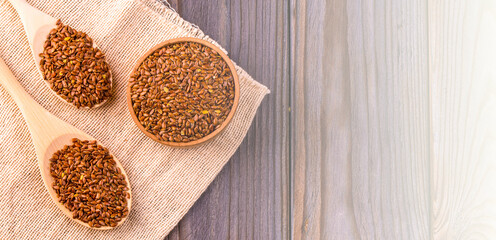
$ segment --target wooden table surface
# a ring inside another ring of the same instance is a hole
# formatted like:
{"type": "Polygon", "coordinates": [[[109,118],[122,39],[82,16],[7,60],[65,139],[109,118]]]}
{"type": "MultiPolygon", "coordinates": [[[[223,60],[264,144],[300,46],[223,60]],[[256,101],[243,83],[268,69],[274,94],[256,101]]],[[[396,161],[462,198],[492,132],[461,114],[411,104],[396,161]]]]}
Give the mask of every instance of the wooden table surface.
{"type": "Polygon", "coordinates": [[[167,239],[477,239],[496,239],[496,0],[295,0],[169,0],[170,4],[187,20],[195,24],[226,48],[231,58],[257,80],[269,87],[272,93],[264,99],[246,138],[236,153],[208,189],[167,239]]]}
{"type": "Polygon", "coordinates": [[[262,102],[249,131],[241,146],[207,190],[174,230],[168,236],[169,240],[184,239],[290,239],[289,158],[289,111],[289,100],[288,11],[288,3],[284,1],[250,0],[168,0],[173,8],[186,20],[195,24],[227,50],[232,60],[242,67],[255,79],[269,88],[271,92],[262,102]]]}

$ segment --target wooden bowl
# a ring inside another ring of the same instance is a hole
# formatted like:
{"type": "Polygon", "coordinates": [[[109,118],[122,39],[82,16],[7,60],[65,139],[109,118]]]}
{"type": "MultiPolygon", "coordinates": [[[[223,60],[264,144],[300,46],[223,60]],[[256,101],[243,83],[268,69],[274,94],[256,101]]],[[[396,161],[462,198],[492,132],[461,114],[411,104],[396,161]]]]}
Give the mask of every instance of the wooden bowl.
{"type": "Polygon", "coordinates": [[[207,41],[195,38],[187,37],[183,38],[180,38],[168,40],[158,44],[145,53],[137,62],[130,75],[131,77],[146,58],[156,50],[165,46],[183,42],[193,42],[201,44],[210,48],[219,54],[228,65],[233,76],[235,93],[234,94],[234,98],[233,105],[227,117],[221,125],[214,131],[200,139],[188,142],[179,142],[161,141],[154,135],[146,130],[140,123],[132,106],[131,91],[131,84],[128,82],[127,93],[127,104],[133,120],[140,130],[147,136],[153,140],[162,144],[174,147],[183,147],[181,148],[192,147],[207,142],[223,131],[232,119],[237,108],[239,100],[239,78],[233,63],[225,53],[213,44],[207,41]]]}

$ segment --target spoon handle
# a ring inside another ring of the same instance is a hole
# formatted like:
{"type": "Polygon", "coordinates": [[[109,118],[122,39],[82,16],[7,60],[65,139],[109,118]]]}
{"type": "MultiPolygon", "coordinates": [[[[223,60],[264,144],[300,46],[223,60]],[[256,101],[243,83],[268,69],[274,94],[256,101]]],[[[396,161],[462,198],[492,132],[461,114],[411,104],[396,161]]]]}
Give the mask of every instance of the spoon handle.
{"type": "Polygon", "coordinates": [[[62,130],[58,128],[48,127],[52,125],[62,127],[68,125],[61,120],[55,117],[35,101],[24,89],[19,83],[4,61],[4,60],[0,58],[0,83],[7,91],[16,103],[25,119],[25,120],[30,131],[33,142],[38,143],[37,145],[42,147],[44,150],[45,145],[51,142],[51,137],[57,132],[62,130]]]}
{"type": "MultiPolygon", "coordinates": [[[[9,0],[9,1],[17,12],[25,29],[28,39],[31,45],[34,44],[34,40],[37,34],[39,34],[41,29],[48,25],[51,26],[48,31],[56,25],[56,19],[46,14],[35,8],[29,4],[24,0],[9,0]]],[[[43,42],[45,37],[47,36],[43,36],[43,42]]]]}
{"type": "Polygon", "coordinates": [[[30,5],[25,1],[27,0],[8,0],[13,6],[16,10],[21,9],[22,9],[27,6],[24,5],[30,5]]]}
{"type": "Polygon", "coordinates": [[[6,64],[2,58],[0,58],[0,83],[7,91],[14,100],[19,107],[21,111],[25,117],[29,117],[26,115],[30,115],[29,112],[34,111],[39,112],[40,108],[42,108],[24,89],[17,80],[6,64]]]}

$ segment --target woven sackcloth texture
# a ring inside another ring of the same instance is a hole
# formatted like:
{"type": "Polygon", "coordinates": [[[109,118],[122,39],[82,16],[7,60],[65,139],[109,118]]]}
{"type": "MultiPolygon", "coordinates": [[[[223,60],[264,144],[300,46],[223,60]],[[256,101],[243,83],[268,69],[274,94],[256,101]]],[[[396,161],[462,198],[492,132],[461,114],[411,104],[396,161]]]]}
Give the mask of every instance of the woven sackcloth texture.
{"type": "Polygon", "coordinates": [[[266,87],[256,82],[242,69],[237,66],[240,82],[240,98],[237,112],[225,131],[208,143],[191,149],[180,149],[168,147],[155,142],[145,136],[133,122],[127,108],[125,91],[129,75],[137,59],[151,47],[167,39],[190,36],[213,41],[162,3],[150,0],[91,0],[69,1],[65,0],[27,1],[33,6],[90,35],[106,55],[113,74],[114,86],[113,98],[101,108],[90,110],[78,110],[58,100],[44,84],[36,69],[20,19],[8,1],[0,0],[0,54],[27,92],[48,111],[98,139],[111,150],[121,162],[129,176],[133,194],[133,205],[129,216],[124,224],[115,229],[107,231],[93,230],[75,223],[61,212],[52,201],[42,182],[29,132],[20,111],[5,90],[0,86],[0,239],[163,239],[188,211],[238,148],[247,132],[262,99],[269,91],[266,87]]]}

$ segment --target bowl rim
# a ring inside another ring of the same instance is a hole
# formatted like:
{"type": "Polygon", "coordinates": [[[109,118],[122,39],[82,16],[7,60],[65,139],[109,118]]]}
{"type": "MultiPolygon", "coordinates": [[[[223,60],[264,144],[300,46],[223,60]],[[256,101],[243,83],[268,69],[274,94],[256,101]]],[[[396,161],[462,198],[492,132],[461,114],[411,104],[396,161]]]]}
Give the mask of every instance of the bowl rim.
{"type": "Polygon", "coordinates": [[[143,54],[136,62],[129,76],[128,80],[126,93],[127,97],[127,103],[128,109],[134,122],[141,131],[147,136],[153,140],[162,144],[169,146],[183,148],[196,146],[207,142],[211,140],[225,129],[232,119],[233,118],[238,106],[240,93],[239,76],[233,63],[227,55],[218,47],[208,41],[192,37],[182,37],[180,38],[176,38],[164,41],[156,45],[143,54]],[[188,142],[178,142],[162,141],[158,139],[158,137],[147,131],[145,129],[138,120],[135,112],[132,106],[131,91],[131,85],[130,83],[131,77],[136,71],[144,60],[152,53],[156,50],[171,44],[181,43],[182,42],[192,42],[201,44],[210,48],[219,54],[228,65],[233,76],[235,93],[234,94],[234,98],[233,105],[228,115],[220,127],[209,134],[199,139],[188,142]]]}

